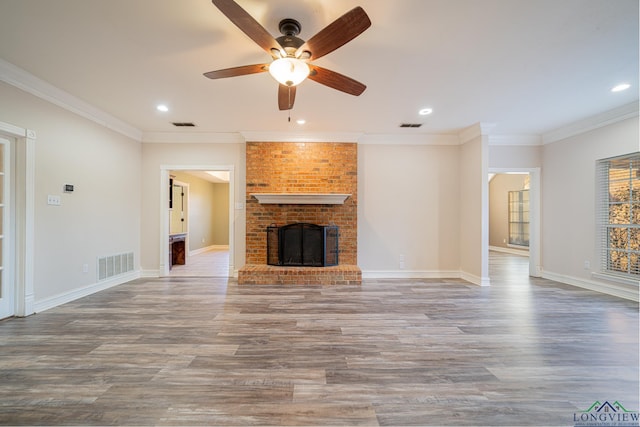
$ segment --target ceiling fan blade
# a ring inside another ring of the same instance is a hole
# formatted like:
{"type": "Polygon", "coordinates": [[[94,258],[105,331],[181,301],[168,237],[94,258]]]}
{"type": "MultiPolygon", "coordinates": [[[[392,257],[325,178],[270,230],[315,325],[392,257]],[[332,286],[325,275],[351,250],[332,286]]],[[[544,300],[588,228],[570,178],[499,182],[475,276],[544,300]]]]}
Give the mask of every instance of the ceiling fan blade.
{"type": "Polygon", "coordinates": [[[356,96],[358,96],[363,93],[367,86],[351,78],[338,73],[315,65],[309,64],[311,72],[308,78],[316,82],[340,91],[356,96]]]}
{"type": "Polygon", "coordinates": [[[233,0],[212,0],[212,2],[226,17],[263,49],[268,53],[273,56],[272,48],[278,51],[282,51],[282,47],[268,31],[249,14],[233,0]]]}
{"type": "Polygon", "coordinates": [[[365,11],[361,7],[357,7],[343,15],[304,43],[296,52],[296,57],[300,57],[307,50],[311,55],[309,60],[315,60],[333,51],[342,46],[362,33],[371,25],[371,21],[365,11]]]}
{"type": "Polygon", "coordinates": [[[211,79],[216,79],[246,75],[259,73],[268,71],[268,64],[256,64],[252,65],[249,65],[230,68],[207,72],[203,75],[211,79]]]}
{"type": "Polygon", "coordinates": [[[294,104],[296,92],[296,86],[288,86],[280,84],[278,90],[278,102],[280,110],[288,110],[292,109],[294,104]]]}

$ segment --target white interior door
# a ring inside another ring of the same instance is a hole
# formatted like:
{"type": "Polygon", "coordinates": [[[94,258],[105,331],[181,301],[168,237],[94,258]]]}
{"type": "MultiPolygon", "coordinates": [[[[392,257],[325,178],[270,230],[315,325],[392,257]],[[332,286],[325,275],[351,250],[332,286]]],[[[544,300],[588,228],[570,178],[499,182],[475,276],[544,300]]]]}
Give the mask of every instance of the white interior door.
{"type": "Polygon", "coordinates": [[[15,289],[12,278],[12,261],[10,260],[11,250],[10,252],[11,232],[10,216],[11,208],[10,203],[11,199],[10,184],[11,176],[10,163],[10,141],[0,137],[0,319],[15,315],[15,289]]]}

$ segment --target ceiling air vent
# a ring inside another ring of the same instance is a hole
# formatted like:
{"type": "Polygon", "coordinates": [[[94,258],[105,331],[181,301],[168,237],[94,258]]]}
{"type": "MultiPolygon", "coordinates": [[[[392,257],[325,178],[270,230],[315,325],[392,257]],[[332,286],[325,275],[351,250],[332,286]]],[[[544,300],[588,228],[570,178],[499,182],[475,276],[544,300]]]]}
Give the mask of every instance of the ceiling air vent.
{"type": "Polygon", "coordinates": [[[195,124],[191,122],[173,122],[172,124],[177,127],[195,127],[195,124]]]}
{"type": "Polygon", "coordinates": [[[400,128],[418,128],[422,126],[422,124],[410,123],[402,123],[401,125],[400,123],[400,128]]]}

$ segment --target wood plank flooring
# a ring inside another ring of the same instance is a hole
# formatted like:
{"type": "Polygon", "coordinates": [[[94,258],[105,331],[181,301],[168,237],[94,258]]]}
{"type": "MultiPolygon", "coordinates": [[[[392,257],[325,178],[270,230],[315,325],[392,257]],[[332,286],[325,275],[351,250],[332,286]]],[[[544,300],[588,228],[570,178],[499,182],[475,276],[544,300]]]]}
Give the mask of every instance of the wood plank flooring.
{"type": "Polygon", "coordinates": [[[188,256],[185,265],[174,265],[170,271],[168,276],[175,277],[229,277],[229,249],[228,248],[214,248],[204,252],[188,256]]]}
{"type": "Polygon", "coordinates": [[[546,425],[573,425],[574,412],[585,410],[597,400],[619,401],[629,410],[639,410],[638,303],[526,276],[526,259],[492,253],[492,285],[484,289],[460,280],[364,280],[362,286],[241,286],[222,278],[175,277],[137,280],[30,317],[0,322],[0,425],[546,425]]]}

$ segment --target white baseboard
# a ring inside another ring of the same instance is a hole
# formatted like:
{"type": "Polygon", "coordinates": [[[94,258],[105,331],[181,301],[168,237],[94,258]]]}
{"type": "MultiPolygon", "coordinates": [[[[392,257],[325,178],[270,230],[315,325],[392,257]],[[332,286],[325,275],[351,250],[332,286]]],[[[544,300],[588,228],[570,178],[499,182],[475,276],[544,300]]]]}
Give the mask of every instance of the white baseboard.
{"type": "Polygon", "coordinates": [[[35,301],[33,305],[35,314],[78,299],[95,293],[124,283],[141,277],[140,270],[131,272],[100,282],[76,289],[37,301],[35,301]]]}
{"type": "Polygon", "coordinates": [[[445,271],[447,270],[431,271],[403,270],[363,270],[362,275],[363,279],[462,279],[480,286],[489,286],[490,282],[489,278],[482,278],[460,271],[445,271]]]}
{"type": "Polygon", "coordinates": [[[638,302],[639,300],[639,290],[637,286],[631,286],[620,283],[612,283],[579,278],[555,273],[547,271],[543,271],[542,277],[546,279],[586,289],[626,299],[638,302]]]}
{"type": "Polygon", "coordinates": [[[229,245],[212,245],[205,247],[201,248],[191,251],[189,251],[189,256],[191,256],[211,251],[212,250],[229,250],[229,245]]]}
{"type": "Polygon", "coordinates": [[[141,270],[140,277],[143,278],[156,278],[160,277],[160,270],[141,270]]]}
{"type": "Polygon", "coordinates": [[[490,286],[490,278],[488,277],[482,277],[465,272],[461,272],[461,277],[462,279],[482,287],[489,286],[490,286]]]}
{"type": "Polygon", "coordinates": [[[461,278],[461,274],[460,271],[427,271],[405,270],[363,270],[362,275],[363,279],[434,279],[457,278],[461,278]]]}
{"type": "Polygon", "coordinates": [[[511,254],[528,257],[529,256],[529,252],[530,251],[513,248],[507,247],[489,246],[489,250],[499,252],[511,254]]]}

